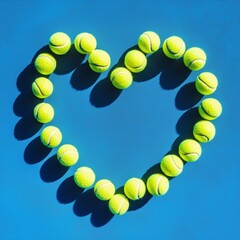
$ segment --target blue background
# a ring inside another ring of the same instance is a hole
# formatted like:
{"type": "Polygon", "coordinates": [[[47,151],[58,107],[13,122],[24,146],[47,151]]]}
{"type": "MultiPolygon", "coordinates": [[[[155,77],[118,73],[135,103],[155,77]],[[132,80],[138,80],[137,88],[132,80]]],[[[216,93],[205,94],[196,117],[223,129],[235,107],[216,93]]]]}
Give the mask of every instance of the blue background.
{"type": "Polygon", "coordinates": [[[237,0],[233,1],[166,1],[112,1],[1,1],[0,8],[1,36],[0,40],[1,50],[0,62],[1,78],[1,90],[0,100],[1,106],[0,129],[1,136],[0,211],[0,238],[4,240],[17,239],[164,239],[239,239],[240,166],[238,152],[240,146],[239,135],[239,37],[240,5],[237,0]],[[47,50],[48,39],[54,32],[61,31],[66,32],[73,40],[78,33],[86,31],[95,35],[98,42],[98,48],[106,50],[110,54],[112,61],[111,68],[118,63],[121,65],[124,52],[136,45],[139,35],[146,30],[156,31],[160,36],[162,41],[172,35],[179,35],[185,40],[187,47],[197,46],[203,48],[208,56],[207,63],[202,71],[211,71],[219,78],[219,88],[212,96],[220,100],[223,107],[223,115],[214,122],[218,132],[212,142],[202,145],[203,153],[198,162],[185,164],[183,173],[170,181],[170,190],[165,196],[152,198],[148,196],[142,200],[131,204],[130,209],[125,215],[113,217],[108,211],[107,203],[101,202],[94,197],[92,189],[82,190],[76,188],[72,180],[72,175],[79,166],[88,166],[94,169],[97,179],[109,178],[119,189],[129,177],[147,177],[151,172],[158,171],[158,164],[163,156],[170,151],[175,151],[182,138],[191,137],[192,126],[198,119],[197,108],[202,98],[194,88],[194,81],[199,72],[190,72],[183,66],[181,61],[169,61],[163,56],[161,51],[149,57],[148,66],[144,72],[135,75],[135,81],[129,89],[121,92],[114,89],[109,82],[106,73],[99,75],[90,71],[84,57],[72,50],[67,56],[59,57],[56,73],[49,76],[54,85],[54,93],[50,98],[45,100],[55,107],[55,117],[51,124],[58,126],[63,134],[63,143],[71,143],[78,147],[81,156],[78,164],[68,169],[60,166],[56,160],[56,149],[48,150],[39,143],[39,135],[42,128],[32,117],[33,107],[40,101],[33,97],[30,88],[36,74],[31,64],[37,53],[47,50]]]}

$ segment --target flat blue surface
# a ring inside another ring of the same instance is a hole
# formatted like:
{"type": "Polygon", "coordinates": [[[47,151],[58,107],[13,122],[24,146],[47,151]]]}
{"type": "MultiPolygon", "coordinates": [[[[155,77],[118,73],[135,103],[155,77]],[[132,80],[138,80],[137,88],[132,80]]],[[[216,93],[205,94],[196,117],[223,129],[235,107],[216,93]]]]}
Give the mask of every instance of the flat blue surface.
{"type": "Polygon", "coordinates": [[[140,1],[1,1],[0,6],[1,37],[0,42],[1,47],[0,64],[2,91],[0,98],[1,109],[0,128],[1,137],[0,212],[0,240],[55,239],[144,239],[160,239],[164,240],[187,239],[195,240],[210,239],[239,239],[240,191],[239,159],[238,152],[240,146],[239,135],[239,38],[240,4],[236,1],[148,1],[144,4],[140,1]],[[55,107],[55,117],[51,124],[59,127],[63,134],[63,143],[73,143],[79,150],[81,156],[78,164],[68,169],[60,166],[56,160],[56,148],[49,152],[39,141],[39,135],[43,126],[32,119],[32,109],[39,101],[30,92],[31,83],[36,76],[31,63],[38,52],[45,51],[50,35],[58,31],[66,32],[73,40],[78,33],[86,31],[95,35],[98,42],[98,48],[106,50],[110,54],[112,61],[111,67],[117,64],[127,50],[136,45],[139,35],[146,30],[156,31],[160,36],[162,41],[172,35],[179,35],[185,40],[187,47],[197,46],[203,48],[208,56],[207,63],[202,71],[211,71],[219,78],[219,87],[212,96],[220,100],[223,107],[223,115],[213,122],[218,130],[214,141],[202,145],[203,153],[198,162],[185,164],[183,173],[178,177],[170,181],[170,190],[165,196],[148,198],[132,203],[126,215],[113,217],[108,211],[107,204],[96,199],[91,188],[84,191],[77,189],[72,180],[72,175],[79,166],[88,166],[94,169],[97,179],[109,178],[119,189],[129,177],[146,177],[151,171],[158,171],[158,164],[163,156],[171,150],[176,150],[179,140],[191,136],[191,129],[198,117],[196,109],[202,98],[194,89],[194,81],[199,72],[189,72],[182,66],[181,62],[167,61],[160,51],[149,57],[148,66],[144,72],[135,75],[134,82],[130,88],[121,92],[115,90],[110,84],[106,73],[98,75],[90,71],[85,58],[73,51],[66,56],[58,58],[58,69],[50,77],[54,85],[54,93],[50,98],[45,100],[55,107]]]}

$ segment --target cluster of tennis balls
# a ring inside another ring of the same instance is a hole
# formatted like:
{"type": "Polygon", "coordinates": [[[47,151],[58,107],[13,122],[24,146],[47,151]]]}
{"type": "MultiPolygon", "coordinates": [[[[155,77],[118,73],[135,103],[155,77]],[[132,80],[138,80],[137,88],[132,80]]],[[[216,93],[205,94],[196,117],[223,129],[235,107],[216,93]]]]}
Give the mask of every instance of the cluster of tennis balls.
{"type": "MultiPolygon", "coordinates": [[[[169,181],[168,177],[176,177],[183,171],[184,161],[189,162],[197,161],[201,155],[202,151],[200,143],[210,142],[214,137],[216,132],[215,127],[211,121],[219,117],[222,112],[222,107],[219,101],[213,98],[207,98],[203,100],[198,108],[199,113],[202,119],[193,126],[193,135],[195,139],[187,139],[181,142],[178,149],[178,155],[174,154],[168,154],[163,157],[160,163],[161,172],[153,174],[148,178],[146,184],[139,178],[130,178],[124,185],[124,194],[116,193],[114,184],[109,179],[101,179],[95,183],[96,175],[91,168],[85,166],[78,168],[74,174],[74,180],[77,186],[81,188],[86,188],[91,187],[95,182],[94,188],[94,192],[97,198],[104,201],[109,201],[109,209],[114,214],[121,215],[127,212],[129,208],[129,200],[135,201],[144,197],[147,191],[154,196],[158,196],[166,194],[169,188],[169,181]]],[[[116,88],[121,89],[127,88],[132,84],[133,78],[133,73],[138,73],[144,70],[147,65],[147,54],[151,54],[157,51],[160,47],[160,38],[155,32],[147,31],[140,35],[138,42],[139,49],[130,50],[125,56],[124,63],[125,66],[116,68],[111,72],[110,77],[111,82],[116,88]]],[[[49,42],[49,47],[53,53],[52,55],[48,53],[42,53],[37,56],[35,63],[36,70],[44,76],[37,78],[32,84],[32,91],[35,96],[42,99],[49,97],[53,91],[53,84],[46,76],[54,72],[57,64],[53,54],[61,55],[65,54],[70,50],[71,42],[69,36],[59,31],[51,36],[49,42]]],[[[166,39],[163,43],[162,49],[167,58],[178,59],[182,57],[185,65],[191,70],[197,71],[203,68],[206,62],[206,53],[201,49],[196,47],[190,48],[186,51],[186,46],[183,40],[177,36],[173,36],[166,39]]],[[[109,54],[103,50],[96,49],[97,42],[94,36],[89,33],[81,33],[76,36],[74,43],[75,49],[81,54],[89,54],[88,61],[90,68],[94,71],[100,73],[109,69],[111,62],[109,54]]],[[[209,72],[203,72],[196,78],[195,85],[197,90],[204,95],[209,95],[215,92],[218,85],[218,81],[215,75],[209,72]]],[[[57,155],[58,160],[63,166],[70,167],[77,163],[79,156],[77,148],[70,144],[64,144],[58,148],[57,155]]],[[[56,126],[47,126],[42,131],[40,137],[41,141],[46,147],[51,148],[57,147],[61,144],[62,138],[62,133],[56,126]]],[[[34,117],[41,123],[48,123],[54,118],[54,108],[48,103],[40,103],[34,107],[34,117]]]]}

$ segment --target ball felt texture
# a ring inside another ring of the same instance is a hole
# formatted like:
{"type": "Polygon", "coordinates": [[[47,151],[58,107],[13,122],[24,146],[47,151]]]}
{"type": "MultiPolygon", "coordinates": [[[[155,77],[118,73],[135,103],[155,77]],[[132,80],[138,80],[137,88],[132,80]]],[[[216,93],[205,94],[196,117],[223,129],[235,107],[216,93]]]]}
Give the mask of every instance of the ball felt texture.
{"type": "Polygon", "coordinates": [[[180,37],[176,36],[171,36],[164,41],[163,46],[163,51],[165,55],[169,58],[173,59],[177,59],[183,56],[184,52],[185,52],[186,48],[185,42],[180,37]]]}
{"type": "Polygon", "coordinates": [[[57,154],[57,158],[61,164],[62,165],[68,167],[72,166],[76,164],[79,158],[79,154],[77,148],[70,144],[64,144],[58,149],[57,154]]]}
{"type": "Polygon", "coordinates": [[[158,173],[154,173],[156,174],[152,174],[147,180],[147,188],[149,193],[154,196],[158,196],[166,194],[169,189],[169,181],[167,177],[162,174],[158,173]]]}
{"type": "Polygon", "coordinates": [[[77,186],[81,187],[82,188],[87,188],[93,185],[95,181],[95,174],[91,168],[87,167],[79,167],[74,174],[74,180],[77,186]]]}
{"type": "Polygon", "coordinates": [[[111,63],[111,59],[109,55],[106,51],[97,49],[97,50],[92,51],[90,55],[89,54],[88,62],[90,67],[94,72],[101,73],[109,69],[111,63]]]}
{"type": "Polygon", "coordinates": [[[138,178],[130,178],[124,185],[124,192],[127,197],[132,200],[136,200],[140,199],[144,197],[146,191],[146,187],[145,184],[142,179],[138,178]]]}
{"type": "Polygon", "coordinates": [[[40,53],[35,60],[35,67],[37,71],[41,74],[45,75],[49,75],[54,72],[54,71],[56,68],[56,62],[55,58],[51,55],[47,53],[40,53]]]}
{"type": "Polygon", "coordinates": [[[152,31],[147,31],[140,35],[140,36],[138,40],[138,46],[140,49],[142,51],[147,54],[151,54],[155,52],[159,49],[160,45],[160,38],[157,33],[156,33],[152,31]]]}
{"type": "Polygon", "coordinates": [[[132,85],[133,80],[132,73],[127,69],[123,67],[118,67],[112,71],[110,75],[110,79],[114,87],[116,87],[118,89],[125,89],[132,85]]]}
{"type": "Polygon", "coordinates": [[[108,206],[111,212],[115,215],[122,215],[126,213],[128,211],[129,207],[129,201],[126,196],[125,196],[122,194],[115,194],[109,201],[108,206]]]}
{"type": "Polygon", "coordinates": [[[48,126],[44,128],[41,133],[40,138],[43,144],[48,147],[51,148],[57,147],[61,142],[62,140],[62,134],[58,127],[52,126],[48,126]]]}
{"type": "Polygon", "coordinates": [[[200,142],[208,142],[212,140],[215,136],[216,132],[215,126],[209,121],[205,120],[201,120],[194,125],[193,130],[193,134],[196,140],[198,140],[200,142]]]}
{"type": "Polygon", "coordinates": [[[141,51],[137,50],[130,50],[126,55],[124,59],[124,63],[127,68],[132,72],[134,73],[138,73],[144,70],[147,64],[147,59],[146,57],[141,51]]]}
{"type": "Polygon", "coordinates": [[[161,161],[160,165],[161,169],[165,175],[172,177],[176,177],[176,176],[180,175],[183,169],[183,162],[177,155],[173,154],[169,154],[165,156],[164,156],[161,161]]]}
{"type": "Polygon", "coordinates": [[[61,55],[65,54],[70,50],[71,46],[71,41],[70,37],[66,34],[62,32],[57,32],[52,35],[51,36],[49,40],[49,47],[53,53],[58,54],[56,55],[61,55]]]}
{"type": "Polygon", "coordinates": [[[96,39],[92,34],[85,32],[77,35],[74,41],[74,45],[77,51],[82,54],[90,54],[92,51],[96,49],[97,43],[96,39]]]}
{"type": "Polygon", "coordinates": [[[178,150],[180,157],[184,160],[188,162],[193,162],[198,160],[201,155],[202,151],[200,144],[195,140],[191,139],[187,139],[183,141],[182,141],[179,146],[178,150]]]}
{"type": "Polygon", "coordinates": [[[195,71],[202,69],[205,65],[206,63],[207,57],[204,51],[200,48],[196,47],[191,47],[193,48],[188,49],[185,53],[183,57],[184,62],[185,66],[189,68],[190,70],[195,71]]]}
{"type": "Polygon", "coordinates": [[[113,183],[109,180],[105,179],[102,179],[97,182],[94,187],[94,192],[97,198],[104,201],[108,200],[113,197],[113,196],[115,193],[115,187],[113,183]]]}
{"type": "Polygon", "coordinates": [[[48,79],[44,77],[38,77],[40,78],[36,78],[34,82],[32,84],[32,91],[34,95],[38,98],[43,99],[48,97],[52,94],[53,90],[53,86],[52,82],[48,79]]]}
{"type": "Polygon", "coordinates": [[[36,118],[38,122],[43,123],[47,123],[51,121],[54,117],[54,110],[52,106],[48,103],[41,103],[37,104],[34,108],[34,114],[35,120],[36,118]]]}
{"type": "Polygon", "coordinates": [[[222,111],[222,106],[220,102],[217,99],[213,98],[205,98],[201,103],[198,109],[199,113],[201,116],[203,118],[207,120],[213,120],[217,118],[221,115],[222,111]]]}
{"type": "Polygon", "coordinates": [[[209,72],[204,72],[199,75],[198,75],[196,79],[195,84],[197,91],[203,95],[209,95],[215,92],[217,88],[218,84],[218,80],[216,76],[213,74],[209,72]]]}

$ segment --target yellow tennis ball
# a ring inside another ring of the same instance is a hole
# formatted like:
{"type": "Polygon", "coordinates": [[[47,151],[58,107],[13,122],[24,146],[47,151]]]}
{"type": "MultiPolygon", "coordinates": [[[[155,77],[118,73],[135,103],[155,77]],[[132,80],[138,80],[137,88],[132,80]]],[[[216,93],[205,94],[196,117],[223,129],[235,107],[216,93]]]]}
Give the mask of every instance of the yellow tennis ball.
{"type": "Polygon", "coordinates": [[[35,96],[41,99],[47,98],[48,97],[52,94],[53,90],[53,86],[52,82],[48,79],[44,77],[38,77],[40,78],[36,78],[34,82],[32,84],[32,91],[35,96]]]}
{"type": "Polygon", "coordinates": [[[48,147],[51,148],[57,147],[60,144],[62,140],[62,134],[60,130],[57,127],[53,126],[48,126],[44,128],[41,133],[40,138],[43,144],[48,147]]]}
{"type": "Polygon", "coordinates": [[[157,33],[156,33],[152,31],[147,31],[140,35],[140,36],[138,40],[138,45],[141,50],[142,51],[147,54],[150,54],[155,52],[159,49],[160,45],[160,39],[157,33]]]}
{"type": "Polygon", "coordinates": [[[101,73],[109,69],[111,63],[111,59],[109,55],[106,51],[97,49],[98,50],[93,50],[89,56],[88,61],[90,67],[94,72],[101,73]]]}
{"type": "Polygon", "coordinates": [[[108,206],[111,212],[115,215],[122,215],[126,213],[128,211],[129,207],[129,201],[126,196],[125,196],[122,194],[115,194],[109,201],[108,206]]]}
{"type": "Polygon", "coordinates": [[[68,167],[72,166],[76,164],[79,158],[79,154],[77,148],[70,144],[64,144],[58,149],[57,154],[57,158],[62,165],[68,167]]]}
{"type": "Polygon", "coordinates": [[[94,187],[94,192],[97,198],[101,200],[108,200],[113,197],[113,196],[115,193],[115,187],[113,183],[109,180],[105,179],[102,179],[97,182],[94,187]]]}
{"type": "Polygon", "coordinates": [[[220,102],[216,99],[214,98],[207,98],[202,101],[198,109],[199,113],[201,116],[203,118],[207,120],[213,120],[217,118],[221,115],[222,111],[222,106],[220,102]]]}
{"type": "Polygon", "coordinates": [[[36,105],[33,112],[34,114],[35,119],[39,122],[42,123],[47,123],[51,121],[54,117],[54,110],[52,106],[50,104],[46,103],[40,103],[36,105]]]}
{"type": "Polygon", "coordinates": [[[147,64],[147,59],[146,57],[141,51],[137,50],[130,50],[126,55],[124,59],[124,63],[127,68],[132,72],[134,73],[138,73],[144,70],[147,64]]]}
{"type": "Polygon", "coordinates": [[[49,42],[49,46],[52,52],[59,55],[62,55],[67,53],[71,47],[71,41],[70,37],[66,34],[62,32],[58,32],[51,35],[49,42]]]}
{"type": "Polygon", "coordinates": [[[193,162],[198,160],[201,155],[202,151],[200,144],[195,140],[191,139],[187,139],[183,141],[182,141],[179,146],[178,150],[180,157],[184,160],[188,162],[193,162]]]}
{"type": "Polygon", "coordinates": [[[166,56],[172,59],[177,59],[183,56],[184,53],[186,49],[186,47],[185,43],[182,38],[181,38],[177,36],[171,36],[164,41],[163,46],[163,51],[166,56]]]}
{"type": "Polygon", "coordinates": [[[97,43],[96,39],[92,34],[84,32],[77,35],[74,41],[74,45],[77,51],[83,54],[89,54],[94,50],[96,49],[97,43]]]}
{"type": "Polygon", "coordinates": [[[131,86],[133,80],[132,73],[127,69],[123,67],[118,67],[112,71],[110,75],[110,79],[114,87],[118,88],[119,89],[125,89],[131,86]]]}
{"type": "Polygon", "coordinates": [[[169,181],[167,177],[162,174],[158,173],[154,174],[152,174],[147,180],[147,188],[149,193],[154,196],[158,196],[166,194],[169,189],[169,181]]]}
{"type": "Polygon", "coordinates": [[[212,140],[215,136],[216,132],[215,126],[209,121],[205,120],[201,120],[194,125],[193,130],[193,134],[196,140],[198,140],[200,142],[208,142],[212,140]]]}
{"type": "Polygon", "coordinates": [[[35,61],[35,66],[37,71],[42,74],[45,75],[49,75],[54,72],[54,71],[56,68],[56,62],[55,58],[51,55],[47,53],[42,53],[38,55],[35,61]]]}
{"type": "Polygon", "coordinates": [[[177,155],[173,154],[168,154],[162,158],[162,160],[160,164],[161,169],[165,175],[172,177],[174,177],[180,175],[183,169],[183,162],[177,155]]]}
{"type": "Polygon", "coordinates": [[[81,187],[82,188],[87,188],[91,186],[92,186],[95,181],[95,174],[91,168],[87,167],[79,167],[74,174],[74,180],[77,186],[81,187]]]}
{"type": "Polygon", "coordinates": [[[218,84],[218,82],[217,77],[213,74],[209,72],[204,72],[197,76],[195,83],[196,88],[198,92],[204,95],[209,95],[215,92],[217,88],[218,84]]]}
{"type": "Polygon", "coordinates": [[[142,179],[138,178],[131,178],[125,183],[124,188],[124,192],[127,197],[132,200],[136,200],[140,199],[144,197],[146,191],[146,187],[145,184],[142,179]]]}
{"type": "Polygon", "coordinates": [[[185,53],[183,57],[183,59],[185,66],[189,68],[191,70],[196,71],[202,69],[206,63],[207,57],[204,51],[200,48],[196,47],[191,47],[193,48],[188,49],[185,53]]]}

